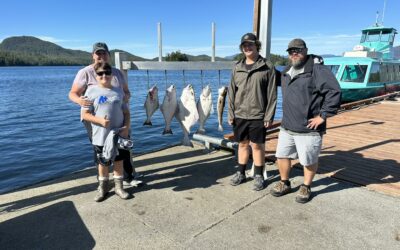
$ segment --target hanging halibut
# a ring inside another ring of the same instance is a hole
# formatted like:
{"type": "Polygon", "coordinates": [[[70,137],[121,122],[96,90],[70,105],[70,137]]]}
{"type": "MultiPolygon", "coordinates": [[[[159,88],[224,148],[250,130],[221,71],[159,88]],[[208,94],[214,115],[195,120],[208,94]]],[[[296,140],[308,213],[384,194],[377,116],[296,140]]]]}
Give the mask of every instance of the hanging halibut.
{"type": "Polygon", "coordinates": [[[152,126],[151,119],[151,117],[154,113],[159,107],[158,90],[157,86],[155,84],[153,87],[148,90],[148,92],[144,106],[144,107],[146,111],[146,116],[147,116],[146,120],[143,125],[145,125],[152,126]]]}
{"type": "Polygon", "coordinates": [[[218,89],[218,100],[217,104],[218,120],[219,125],[218,127],[218,131],[223,131],[223,125],[222,127],[223,118],[223,114],[225,105],[225,101],[227,93],[227,89],[229,89],[225,86],[224,86],[218,89]]]}
{"type": "Polygon", "coordinates": [[[208,84],[207,87],[206,85],[202,90],[202,92],[197,103],[197,108],[199,116],[199,128],[197,132],[197,133],[204,134],[205,130],[204,126],[206,121],[209,117],[212,112],[213,114],[213,106],[211,89],[208,84]]]}
{"type": "Polygon", "coordinates": [[[171,128],[171,123],[177,108],[177,106],[176,89],[174,85],[171,85],[170,87],[166,89],[166,92],[162,103],[160,107],[160,109],[163,115],[165,122],[165,127],[163,133],[162,132],[163,135],[168,134],[173,134],[171,128]]]}
{"type": "Polygon", "coordinates": [[[178,106],[177,111],[175,115],[182,128],[184,136],[182,141],[182,145],[194,147],[189,138],[190,128],[196,123],[199,118],[199,115],[196,106],[195,98],[195,94],[193,88],[191,84],[190,84],[184,88],[181,95],[180,99],[178,102],[178,106]]]}

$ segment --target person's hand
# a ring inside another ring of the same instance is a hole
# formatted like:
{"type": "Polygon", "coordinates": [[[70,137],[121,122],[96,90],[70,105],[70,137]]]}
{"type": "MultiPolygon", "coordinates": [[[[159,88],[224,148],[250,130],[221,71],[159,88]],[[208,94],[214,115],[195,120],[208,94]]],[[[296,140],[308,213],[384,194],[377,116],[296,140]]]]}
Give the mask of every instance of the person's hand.
{"type": "Polygon", "coordinates": [[[269,122],[264,122],[264,127],[267,128],[272,124],[268,121],[269,122]]]}
{"type": "Polygon", "coordinates": [[[228,119],[228,124],[232,126],[234,123],[234,119],[228,119]]]}
{"type": "Polygon", "coordinates": [[[313,118],[308,120],[308,123],[307,128],[311,129],[315,129],[314,130],[318,128],[318,126],[325,122],[325,120],[321,117],[319,115],[313,118]]]}
{"type": "Polygon", "coordinates": [[[93,101],[89,100],[86,96],[80,96],[79,103],[80,106],[83,107],[88,107],[92,105],[93,105],[93,101]]]}
{"type": "Polygon", "coordinates": [[[107,119],[107,115],[104,115],[106,116],[102,119],[101,124],[104,128],[108,128],[110,125],[110,120],[107,119]]]}
{"type": "Polygon", "coordinates": [[[123,102],[126,103],[128,103],[131,97],[130,93],[125,93],[123,98],[123,102]]]}
{"type": "Polygon", "coordinates": [[[119,131],[119,135],[124,138],[129,138],[129,128],[126,126],[122,126],[124,127],[121,127],[119,131]]]}

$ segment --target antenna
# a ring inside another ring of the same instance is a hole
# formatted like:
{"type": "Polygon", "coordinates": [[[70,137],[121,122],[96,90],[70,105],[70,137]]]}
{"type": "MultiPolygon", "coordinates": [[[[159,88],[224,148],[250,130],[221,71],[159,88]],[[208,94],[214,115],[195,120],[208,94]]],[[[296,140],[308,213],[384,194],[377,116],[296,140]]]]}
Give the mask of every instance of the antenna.
{"type": "Polygon", "coordinates": [[[386,0],[384,0],[384,3],[382,15],[381,25],[383,25],[384,21],[384,17],[386,6],[386,0]]]}
{"type": "Polygon", "coordinates": [[[378,10],[376,13],[376,19],[375,26],[380,26],[378,24],[379,12],[378,10]]]}

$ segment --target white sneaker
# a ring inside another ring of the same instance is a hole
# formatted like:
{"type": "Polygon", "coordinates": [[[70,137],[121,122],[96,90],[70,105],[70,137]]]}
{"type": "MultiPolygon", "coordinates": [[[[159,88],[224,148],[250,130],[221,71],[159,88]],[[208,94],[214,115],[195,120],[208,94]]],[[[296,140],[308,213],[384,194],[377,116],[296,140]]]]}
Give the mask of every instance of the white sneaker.
{"type": "Polygon", "coordinates": [[[128,181],[124,180],[123,183],[124,186],[128,186],[139,187],[143,185],[143,181],[139,180],[132,179],[134,180],[128,181]]]}

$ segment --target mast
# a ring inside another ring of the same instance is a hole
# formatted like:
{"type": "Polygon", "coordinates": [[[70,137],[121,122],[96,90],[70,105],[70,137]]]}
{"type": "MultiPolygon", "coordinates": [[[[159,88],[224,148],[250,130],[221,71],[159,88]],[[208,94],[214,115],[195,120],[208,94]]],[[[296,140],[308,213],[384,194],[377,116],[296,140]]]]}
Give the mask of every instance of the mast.
{"type": "Polygon", "coordinates": [[[272,4],[273,0],[254,0],[254,5],[253,28],[253,32],[258,38],[262,45],[261,47],[260,54],[262,56],[265,58],[269,58],[270,54],[271,43],[272,11],[272,4]]]}

